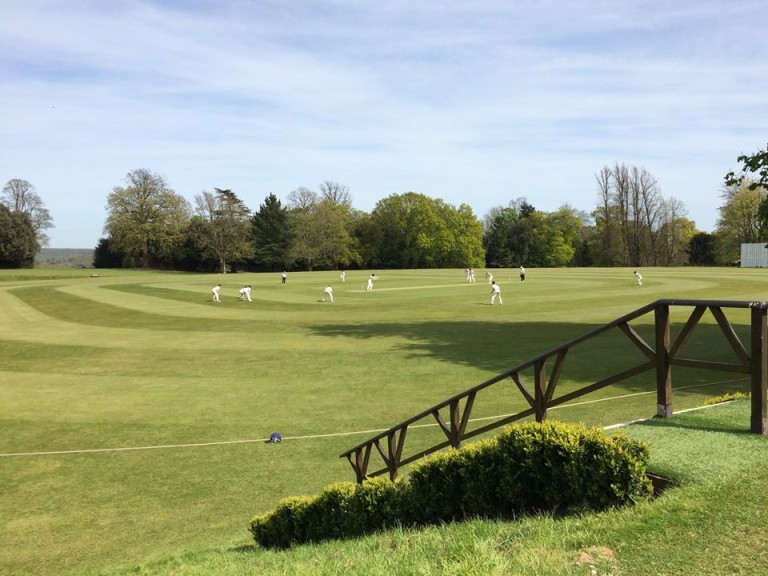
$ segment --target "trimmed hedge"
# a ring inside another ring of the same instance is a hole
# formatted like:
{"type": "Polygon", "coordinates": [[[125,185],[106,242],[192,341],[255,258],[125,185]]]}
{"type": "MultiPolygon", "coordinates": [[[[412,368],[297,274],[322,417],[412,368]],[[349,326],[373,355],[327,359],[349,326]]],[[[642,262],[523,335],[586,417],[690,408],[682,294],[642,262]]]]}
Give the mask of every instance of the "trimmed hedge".
{"type": "Polygon", "coordinates": [[[407,479],[394,482],[379,478],[367,480],[362,484],[338,483],[327,486],[317,497],[285,498],[273,512],[251,519],[250,530],[256,542],[264,547],[281,548],[297,543],[359,536],[398,525],[420,525],[456,521],[472,517],[507,518],[543,511],[558,514],[600,510],[650,498],[653,489],[645,473],[650,454],[646,444],[628,438],[622,432],[609,437],[600,429],[571,424],[546,422],[510,426],[495,438],[434,455],[415,466],[407,479]]]}

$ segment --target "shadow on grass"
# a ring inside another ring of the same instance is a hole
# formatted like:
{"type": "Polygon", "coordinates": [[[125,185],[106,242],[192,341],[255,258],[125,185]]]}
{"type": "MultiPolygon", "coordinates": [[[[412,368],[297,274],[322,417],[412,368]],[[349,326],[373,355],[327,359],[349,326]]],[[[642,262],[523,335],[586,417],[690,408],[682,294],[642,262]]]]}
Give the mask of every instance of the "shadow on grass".
{"type": "MultiPolygon", "coordinates": [[[[446,362],[480,369],[494,373],[500,373],[549,351],[601,326],[596,324],[544,322],[493,322],[475,321],[441,322],[428,322],[359,324],[328,324],[308,327],[318,336],[367,340],[392,338],[407,342],[390,346],[405,353],[409,358],[430,357],[446,362]]],[[[647,361],[646,357],[617,327],[591,339],[573,346],[569,351],[564,365],[565,377],[572,380],[596,382],[604,375],[614,374],[647,361]]],[[[732,363],[738,360],[717,326],[700,325],[691,337],[684,350],[686,358],[732,363]]],[[[650,346],[654,347],[653,326],[643,325],[635,328],[650,346]]],[[[646,390],[647,386],[632,386],[633,378],[619,384],[626,390],[646,390]]],[[[643,382],[655,382],[655,375],[652,370],[640,376],[643,382]]],[[[701,381],[711,381],[718,378],[718,372],[709,370],[701,381]]],[[[688,369],[676,368],[675,374],[691,373],[688,369]]],[[[550,374],[554,356],[547,367],[550,374]]]]}
{"type": "Polygon", "coordinates": [[[724,421],[717,418],[710,418],[704,417],[699,414],[697,418],[693,419],[685,418],[681,415],[671,419],[658,417],[633,424],[635,426],[642,427],[665,428],[723,433],[751,436],[752,434],[749,429],[749,421],[746,419],[743,427],[734,426],[732,421],[724,421]]]}
{"type": "MultiPolygon", "coordinates": [[[[301,326],[314,336],[322,338],[346,338],[360,340],[382,340],[383,349],[393,350],[406,358],[431,358],[492,373],[503,372],[597,328],[601,324],[552,322],[519,322],[514,321],[484,320],[462,321],[388,322],[319,324],[301,326]]],[[[59,291],[55,286],[34,287],[10,291],[28,305],[49,316],[73,323],[103,326],[117,326],[128,329],[194,332],[211,332],[218,331],[252,333],[258,330],[251,319],[192,318],[135,311],[93,301],[59,291]]],[[[570,349],[564,367],[563,379],[578,383],[592,383],[647,361],[646,357],[617,327],[570,349]]],[[[685,357],[735,363],[735,355],[717,326],[709,324],[699,324],[684,349],[685,357]]],[[[628,392],[648,390],[655,383],[652,370],[614,385],[628,392]]],[[[129,291],[164,296],[191,302],[202,298],[199,294],[141,287],[129,291]]],[[[650,346],[654,346],[654,330],[647,317],[634,327],[650,346]]],[[[734,325],[743,342],[747,342],[748,326],[734,325]]],[[[699,376],[695,383],[716,380],[715,372],[709,371],[705,377],[699,376]]],[[[274,319],[271,329],[277,332],[285,329],[274,319]]],[[[680,329],[680,324],[672,326],[673,339],[680,329]]],[[[674,379],[681,382],[677,375],[685,373],[676,369],[674,379]]],[[[547,365],[547,374],[551,373],[553,361],[547,365]]],[[[467,388],[480,383],[468,381],[467,388]]]]}

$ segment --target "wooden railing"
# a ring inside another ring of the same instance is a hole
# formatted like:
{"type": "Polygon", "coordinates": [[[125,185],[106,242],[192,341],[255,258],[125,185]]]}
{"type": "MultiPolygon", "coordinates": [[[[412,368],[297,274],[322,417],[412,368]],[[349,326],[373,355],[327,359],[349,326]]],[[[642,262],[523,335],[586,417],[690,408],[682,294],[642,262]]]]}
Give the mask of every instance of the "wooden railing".
{"type": "Polygon", "coordinates": [[[768,435],[768,342],[767,302],[688,300],[659,300],[584,334],[446,400],[404,421],[344,452],[339,456],[348,458],[358,482],[387,472],[393,481],[397,476],[399,469],[427,455],[447,447],[459,447],[463,441],[532,415],[540,422],[546,419],[548,409],[651,370],[656,370],[657,415],[664,418],[672,416],[672,366],[681,366],[748,374],[751,382],[751,432],[768,435]],[[571,392],[554,397],[569,351],[577,345],[604,334],[616,327],[642,354],[644,361],[571,392]],[[711,312],[725,339],[735,353],[736,363],[730,363],[684,358],[680,355],[690,336],[707,310],[711,312]],[[511,381],[529,406],[514,414],[501,417],[487,424],[468,430],[472,410],[479,394],[493,386],[511,381]],[[445,440],[407,455],[406,442],[408,428],[434,418],[445,436],[445,440]],[[742,343],[723,311],[729,308],[750,310],[750,341],[747,347],[742,343]],[[655,342],[649,345],[628,323],[654,312],[655,342]],[[693,310],[675,340],[671,342],[670,307],[687,307],[693,310]],[[372,472],[368,470],[374,449],[385,466],[372,472]],[[521,371],[533,368],[533,389],[524,382],[521,371]],[[546,366],[548,362],[553,366],[547,378],[546,366]]]}

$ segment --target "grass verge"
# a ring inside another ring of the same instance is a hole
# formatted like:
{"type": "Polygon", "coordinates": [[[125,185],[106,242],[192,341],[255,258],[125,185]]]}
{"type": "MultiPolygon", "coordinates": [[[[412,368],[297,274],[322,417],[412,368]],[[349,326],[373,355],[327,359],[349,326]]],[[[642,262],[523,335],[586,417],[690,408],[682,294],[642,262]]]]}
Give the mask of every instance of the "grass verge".
{"type": "MultiPolygon", "coordinates": [[[[627,269],[531,269],[525,285],[516,281],[515,271],[494,271],[504,288],[504,306],[489,306],[487,284],[467,285],[461,270],[377,271],[381,277],[371,294],[364,290],[369,271],[349,271],[345,285],[332,270],[291,274],[283,287],[278,274],[209,275],[127,270],[57,270],[0,271],[0,496],[0,575],[77,576],[211,549],[228,542],[249,552],[247,522],[255,514],[269,510],[284,496],[316,493],[330,482],[354,479],[350,465],[338,455],[367,437],[523,361],[659,298],[690,298],[755,301],[765,299],[768,276],[761,269],[644,269],[645,283],[640,289],[627,269]],[[240,302],[237,289],[252,284],[254,302],[240,302]],[[321,302],[322,289],[334,282],[335,304],[321,302]],[[280,447],[263,443],[273,430],[284,434],[280,447]],[[211,303],[210,288],[222,282],[222,303],[211,303]]],[[[606,426],[655,413],[655,383],[650,373],[604,389],[551,410],[550,418],[606,426]]],[[[558,394],[601,378],[594,368],[617,369],[643,355],[624,338],[606,338],[569,353],[558,394]]],[[[680,369],[674,372],[674,410],[700,406],[708,397],[748,390],[748,378],[738,375],[680,369]]],[[[685,348],[692,356],[728,362],[733,353],[707,314],[685,348]]],[[[512,382],[475,402],[471,426],[483,424],[482,419],[518,411],[526,404],[512,382]]],[[[409,442],[427,444],[442,433],[435,427],[409,431],[409,442]]],[[[748,311],[728,316],[741,336],[749,335],[748,311]]],[[[632,327],[647,337],[654,333],[647,319],[632,327]]],[[[686,322],[687,314],[673,318],[673,334],[686,322]]],[[[671,460],[665,472],[677,475],[671,460]]]]}
{"type": "Polygon", "coordinates": [[[653,501],[629,508],[573,518],[529,517],[514,522],[476,521],[417,530],[394,530],[361,539],[298,547],[285,551],[269,551],[248,545],[196,553],[125,571],[107,572],[108,576],[192,576],[210,574],[225,576],[246,574],[328,576],[338,574],[374,576],[399,575],[568,575],[613,576],[765,574],[768,570],[768,480],[763,470],[768,454],[768,439],[746,433],[744,423],[749,412],[749,402],[741,400],[703,410],[685,413],[668,420],[655,419],[628,427],[629,435],[650,442],[653,472],[663,471],[679,484],[653,501]]]}

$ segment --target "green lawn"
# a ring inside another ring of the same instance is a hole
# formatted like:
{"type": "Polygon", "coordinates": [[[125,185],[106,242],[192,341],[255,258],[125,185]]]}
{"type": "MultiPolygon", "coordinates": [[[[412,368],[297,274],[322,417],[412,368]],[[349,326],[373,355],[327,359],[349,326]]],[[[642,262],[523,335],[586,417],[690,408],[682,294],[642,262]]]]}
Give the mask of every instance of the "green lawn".
{"type": "MultiPolygon", "coordinates": [[[[90,271],[66,270],[0,271],[0,519],[0,574],[79,574],[136,565],[217,546],[250,546],[246,526],[252,515],[269,510],[283,496],[315,493],[331,481],[355,479],[350,467],[338,454],[369,436],[539,353],[659,298],[765,300],[768,275],[763,269],[644,269],[644,287],[635,286],[631,269],[531,269],[523,285],[512,271],[493,271],[503,290],[504,306],[488,306],[488,284],[467,285],[462,270],[380,271],[373,293],[365,292],[366,271],[349,271],[344,285],[333,272],[289,273],[287,285],[281,287],[279,274],[198,275],[133,271],[90,271]],[[239,301],[236,292],[244,283],[253,285],[253,303],[239,301]],[[333,283],[336,303],[321,303],[323,286],[333,283]],[[222,303],[211,303],[210,288],[222,282],[222,303]],[[284,443],[274,446],[264,441],[273,430],[283,433],[284,443]]],[[[608,388],[550,413],[552,418],[605,425],[653,415],[656,407],[652,374],[608,388]]],[[[747,380],[731,373],[675,372],[675,410],[699,406],[709,396],[748,388],[747,380]]],[[[594,379],[594,371],[626,361],[626,345],[605,340],[576,354],[563,389],[594,379]]],[[[477,418],[519,410],[524,402],[506,389],[475,409],[477,418]]],[[[708,359],[729,355],[728,346],[703,325],[690,345],[708,359]]],[[[746,333],[749,316],[734,314],[739,333],[746,333]]]]}
{"type": "Polygon", "coordinates": [[[301,546],[285,551],[264,550],[253,545],[224,547],[179,556],[133,569],[109,572],[109,576],[204,576],[274,575],[333,576],[382,576],[397,575],[440,576],[446,574],[465,576],[651,576],[664,575],[697,576],[756,575],[768,573],[768,479],[765,474],[765,462],[768,457],[768,439],[744,432],[743,423],[749,412],[749,401],[741,401],[677,415],[669,421],[656,419],[627,427],[627,434],[650,443],[653,467],[662,467],[679,485],[664,492],[658,499],[632,507],[579,517],[531,517],[512,522],[476,521],[417,530],[393,530],[355,540],[301,546]]]}

